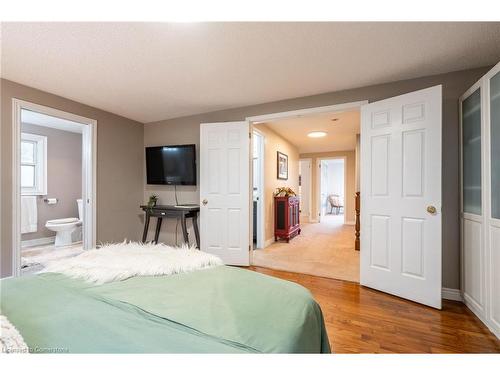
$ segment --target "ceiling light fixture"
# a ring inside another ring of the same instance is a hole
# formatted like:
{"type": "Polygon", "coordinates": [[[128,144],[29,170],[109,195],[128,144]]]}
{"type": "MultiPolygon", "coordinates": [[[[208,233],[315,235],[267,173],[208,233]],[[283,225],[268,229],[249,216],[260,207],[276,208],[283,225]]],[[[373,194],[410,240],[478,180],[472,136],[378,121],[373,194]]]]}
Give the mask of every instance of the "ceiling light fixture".
{"type": "Polygon", "coordinates": [[[328,134],[326,132],[322,131],[313,131],[309,133],[308,134],[307,136],[311,138],[319,138],[324,137],[328,134]]]}

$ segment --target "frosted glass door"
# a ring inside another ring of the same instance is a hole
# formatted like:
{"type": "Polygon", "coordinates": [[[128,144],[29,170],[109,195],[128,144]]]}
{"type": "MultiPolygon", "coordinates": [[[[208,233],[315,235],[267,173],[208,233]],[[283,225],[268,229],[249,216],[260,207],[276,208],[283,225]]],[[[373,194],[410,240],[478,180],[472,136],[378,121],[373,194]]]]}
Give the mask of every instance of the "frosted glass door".
{"type": "Polygon", "coordinates": [[[463,208],[464,212],[478,215],[482,215],[481,198],[481,99],[480,88],[462,102],[463,151],[463,208]]]}
{"type": "Polygon", "coordinates": [[[491,133],[491,211],[491,215],[493,218],[500,219],[500,72],[491,78],[490,83],[490,111],[491,133]]]}

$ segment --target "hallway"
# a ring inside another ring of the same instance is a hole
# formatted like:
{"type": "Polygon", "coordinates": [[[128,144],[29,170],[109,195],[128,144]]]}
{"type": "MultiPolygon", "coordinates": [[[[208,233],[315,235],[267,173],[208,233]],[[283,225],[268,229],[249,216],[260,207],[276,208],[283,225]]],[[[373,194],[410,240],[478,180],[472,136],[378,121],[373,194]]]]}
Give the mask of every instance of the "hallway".
{"type": "Polygon", "coordinates": [[[343,216],[331,215],[326,215],[321,223],[301,223],[302,233],[294,238],[289,243],[283,242],[276,242],[262,250],[254,250],[252,256],[252,265],[280,270],[349,281],[359,282],[359,252],[354,250],[354,225],[343,225],[343,216]]]}

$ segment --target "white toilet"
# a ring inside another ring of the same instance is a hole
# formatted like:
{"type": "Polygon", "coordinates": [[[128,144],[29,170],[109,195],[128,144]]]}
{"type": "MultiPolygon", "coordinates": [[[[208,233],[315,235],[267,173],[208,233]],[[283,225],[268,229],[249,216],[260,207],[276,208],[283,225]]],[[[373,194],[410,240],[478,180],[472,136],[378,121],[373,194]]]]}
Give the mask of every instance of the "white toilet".
{"type": "Polygon", "coordinates": [[[66,218],[50,220],[46,221],[46,228],[55,232],[56,232],[55,245],[56,247],[65,246],[69,245],[73,243],[81,240],[82,211],[82,199],[77,199],[78,208],[78,212],[79,218],[66,218]]]}

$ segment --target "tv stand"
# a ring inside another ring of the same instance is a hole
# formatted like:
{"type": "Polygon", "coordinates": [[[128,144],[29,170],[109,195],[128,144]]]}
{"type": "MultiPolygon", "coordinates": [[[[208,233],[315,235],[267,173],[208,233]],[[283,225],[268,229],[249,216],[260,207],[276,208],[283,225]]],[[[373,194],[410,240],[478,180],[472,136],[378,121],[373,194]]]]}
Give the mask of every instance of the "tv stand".
{"type": "Polygon", "coordinates": [[[157,217],[157,222],[155,232],[154,242],[158,244],[158,239],[161,228],[163,218],[176,218],[181,219],[181,226],[183,234],[184,243],[189,244],[189,235],[188,235],[186,219],[190,218],[192,219],[193,227],[195,234],[196,243],[198,250],[200,247],[200,239],[197,220],[200,209],[199,205],[185,204],[187,205],[158,205],[153,207],[149,207],[145,205],[139,206],[146,213],[142,241],[144,244],[146,241],[149,227],[150,217],[157,217]]]}

